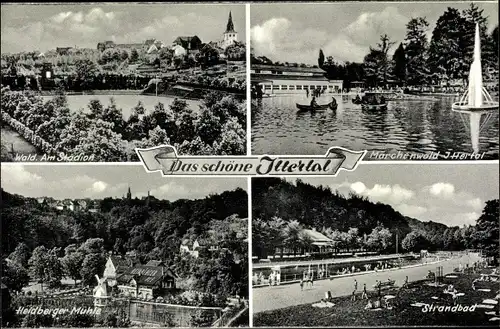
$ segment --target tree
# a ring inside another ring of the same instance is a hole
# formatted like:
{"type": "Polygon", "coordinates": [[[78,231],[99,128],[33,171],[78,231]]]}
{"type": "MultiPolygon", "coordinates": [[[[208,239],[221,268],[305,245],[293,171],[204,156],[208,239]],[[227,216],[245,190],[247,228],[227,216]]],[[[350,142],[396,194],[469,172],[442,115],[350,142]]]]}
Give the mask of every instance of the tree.
{"type": "Polygon", "coordinates": [[[286,226],[284,230],[284,245],[288,248],[293,250],[294,254],[295,255],[298,250],[302,245],[300,237],[302,236],[300,234],[302,230],[300,223],[296,220],[292,220],[286,224],[286,226]]]}
{"type": "Polygon", "coordinates": [[[8,258],[13,262],[17,263],[23,267],[27,267],[29,258],[30,258],[31,254],[30,250],[26,244],[22,242],[21,241],[16,247],[14,251],[10,254],[8,258]]]}
{"type": "Polygon", "coordinates": [[[84,259],[80,270],[80,274],[82,279],[82,283],[87,286],[95,284],[95,274],[103,273],[106,260],[102,254],[92,253],[86,255],[84,259]]]}
{"type": "Polygon", "coordinates": [[[10,261],[10,262],[3,260],[1,269],[2,273],[2,284],[5,284],[9,290],[20,292],[22,288],[27,286],[29,282],[29,278],[28,271],[19,263],[10,261]]]}
{"type": "Polygon", "coordinates": [[[424,236],[418,232],[413,231],[406,235],[402,242],[402,246],[404,250],[408,251],[419,252],[420,250],[427,249],[428,243],[424,236]]]}
{"type": "Polygon", "coordinates": [[[389,77],[390,73],[389,69],[390,67],[390,62],[388,58],[388,52],[395,43],[390,41],[390,39],[387,34],[380,36],[381,42],[377,44],[377,48],[370,47],[370,51],[368,55],[366,55],[364,59],[363,66],[365,73],[367,81],[370,85],[379,86],[377,85],[381,84],[385,86],[389,77]]]}
{"type": "Polygon", "coordinates": [[[137,62],[139,58],[139,55],[137,49],[133,48],[130,55],[130,62],[133,63],[137,62]]]}
{"type": "Polygon", "coordinates": [[[498,55],[498,48],[493,48],[493,42],[487,32],[488,28],[488,18],[484,16],[484,9],[480,9],[475,3],[471,2],[468,9],[463,10],[462,14],[465,20],[463,31],[464,35],[464,49],[463,50],[466,58],[467,64],[471,65],[472,61],[475,36],[475,28],[477,23],[479,25],[481,44],[481,58],[484,68],[497,65],[495,59],[498,55]]]}
{"type": "Polygon", "coordinates": [[[98,71],[96,64],[89,59],[80,59],[75,62],[76,75],[80,84],[80,88],[84,90],[92,89],[93,87],[94,79],[97,75],[98,71]]]}
{"type": "Polygon", "coordinates": [[[499,199],[487,201],[481,215],[477,221],[476,227],[476,231],[474,235],[474,239],[478,248],[482,249],[484,254],[489,257],[492,257],[496,263],[498,262],[499,248],[499,228],[498,224],[499,212],[499,199]]]}
{"type": "Polygon", "coordinates": [[[319,51],[318,64],[319,67],[322,68],[324,63],[325,57],[323,52],[321,48],[319,51]]]}
{"type": "Polygon", "coordinates": [[[44,283],[47,283],[49,287],[53,288],[59,286],[62,278],[63,274],[62,266],[57,256],[59,248],[48,250],[43,246],[40,246],[35,248],[30,259],[29,259],[28,263],[30,275],[34,278],[38,280],[38,282],[42,284],[42,289],[44,283]]]}
{"type": "Polygon", "coordinates": [[[43,284],[46,279],[45,271],[46,265],[46,261],[48,250],[43,246],[39,246],[34,249],[31,257],[28,262],[30,276],[42,284],[42,290],[43,288],[43,284]]]}
{"type": "Polygon", "coordinates": [[[210,327],[214,321],[214,318],[213,313],[207,310],[199,310],[195,312],[197,313],[192,314],[191,317],[190,325],[194,327],[210,327]]]}
{"type": "Polygon", "coordinates": [[[406,63],[406,59],[405,50],[402,42],[399,46],[396,50],[393,56],[393,61],[394,65],[393,70],[393,74],[398,81],[404,83],[406,82],[406,70],[407,72],[406,63]]]}
{"type": "Polygon", "coordinates": [[[442,80],[448,81],[454,79],[464,78],[468,68],[464,54],[465,41],[463,31],[463,26],[465,26],[465,20],[461,15],[459,11],[453,8],[448,8],[446,12],[438,18],[436,25],[433,31],[428,53],[428,65],[430,72],[433,72],[433,78],[434,82],[442,80]]]}
{"type": "Polygon", "coordinates": [[[383,227],[384,226],[380,224],[374,228],[367,238],[367,245],[370,249],[380,251],[386,251],[392,243],[392,234],[388,229],[383,227]]]}
{"type": "Polygon", "coordinates": [[[81,278],[80,269],[81,271],[82,266],[85,256],[82,252],[75,251],[66,255],[62,258],[62,262],[66,275],[74,280],[76,286],[77,280],[81,278]]]}
{"type": "Polygon", "coordinates": [[[412,18],[406,26],[407,29],[405,41],[406,66],[407,76],[407,80],[410,85],[420,85],[426,81],[428,73],[426,65],[426,54],[428,47],[428,45],[426,33],[429,25],[425,17],[419,17],[417,18],[412,18]]]}

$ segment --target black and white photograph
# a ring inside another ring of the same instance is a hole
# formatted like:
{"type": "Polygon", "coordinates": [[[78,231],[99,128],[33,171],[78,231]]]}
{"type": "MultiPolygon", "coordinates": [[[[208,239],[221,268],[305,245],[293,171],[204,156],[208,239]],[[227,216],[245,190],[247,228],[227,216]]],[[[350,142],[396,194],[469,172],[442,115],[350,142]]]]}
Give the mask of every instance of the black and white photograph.
{"type": "Polygon", "coordinates": [[[1,161],[98,162],[139,161],[134,149],[168,144],[174,146],[181,155],[246,155],[246,19],[245,4],[232,3],[220,4],[125,3],[65,4],[1,4],[1,78],[2,98],[1,161]]]}
{"type": "Polygon", "coordinates": [[[348,327],[425,326],[499,326],[499,257],[499,186],[487,182],[498,182],[498,164],[432,164],[426,165],[362,164],[352,173],[341,172],[336,178],[271,178],[257,177],[252,179],[252,284],[253,326],[258,327],[348,327]]]}
{"type": "Polygon", "coordinates": [[[320,155],[333,145],[347,148],[354,151],[368,150],[365,160],[497,160],[499,149],[498,120],[498,50],[498,1],[390,2],[291,3],[286,5],[275,3],[251,4],[251,34],[252,154],[320,155]]]}
{"type": "Polygon", "coordinates": [[[247,178],[172,178],[164,181],[146,173],[141,165],[39,165],[3,164],[1,168],[2,280],[2,327],[121,327],[237,327],[249,325],[248,209],[247,178]]]}

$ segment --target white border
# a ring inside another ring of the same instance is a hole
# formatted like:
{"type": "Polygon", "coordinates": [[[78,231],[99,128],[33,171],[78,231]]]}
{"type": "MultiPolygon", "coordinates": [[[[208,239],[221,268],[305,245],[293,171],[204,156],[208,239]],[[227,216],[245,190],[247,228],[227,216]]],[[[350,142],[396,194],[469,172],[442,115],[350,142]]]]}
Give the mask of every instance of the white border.
{"type": "Polygon", "coordinates": [[[250,47],[251,39],[251,25],[250,21],[251,9],[249,2],[245,4],[246,11],[246,72],[246,103],[247,107],[246,128],[246,142],[247,156],[251,155],[251,149],[252,145],[251,132],[252,128],[251,127],[251,76],[250,72],[251,68],[251,45],[250,47]]]}
{"type": "Polygon", "coordinates": [[[248,211],[248,271],[249,269],[248,278],[248,286],[249,292],[248,290],[249,306],[249,327],[253,329],[253,298],[252,275],[253,271],[252,252],[252,222],[253,224],[252,217],[252,185],[251,183],[252,177],[248,177],[247,180],[248,211]]]}

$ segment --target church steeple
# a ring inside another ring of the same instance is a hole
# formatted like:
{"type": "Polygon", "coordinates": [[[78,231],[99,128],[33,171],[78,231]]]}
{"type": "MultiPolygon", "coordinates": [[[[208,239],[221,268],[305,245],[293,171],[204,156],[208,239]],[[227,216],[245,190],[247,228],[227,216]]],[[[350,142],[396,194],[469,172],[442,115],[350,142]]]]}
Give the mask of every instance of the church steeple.
{"type": "Polygon", "coordinates": [[[225,33],[235,33],[234,28],[234,24],[233,24],[231,11],[230,11],[228,19],[228,21],[225,33]]]}
{"type": "Polygon", "coordinates": [[[128,187],[127,198],[129,200],[131,200],[132,196],[131,195],[131,191],[130,186],[128,187]]]}

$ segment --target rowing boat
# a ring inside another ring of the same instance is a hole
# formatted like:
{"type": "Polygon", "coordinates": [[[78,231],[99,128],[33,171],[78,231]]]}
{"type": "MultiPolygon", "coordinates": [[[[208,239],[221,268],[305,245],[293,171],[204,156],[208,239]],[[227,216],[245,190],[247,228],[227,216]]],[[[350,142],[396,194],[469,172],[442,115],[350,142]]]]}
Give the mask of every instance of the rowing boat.
{"type": "Polygon", "coordinates": [[[306,112],[311,111],[309,112],[321,111],[325,111],[329,109],[333,110],[334,112],[337,108],[339,106],[335,103],[331,103],[321,105],[313,106],[300,104],[296,103],[296,106],[299,110],[299,112],[306,112]]]}

